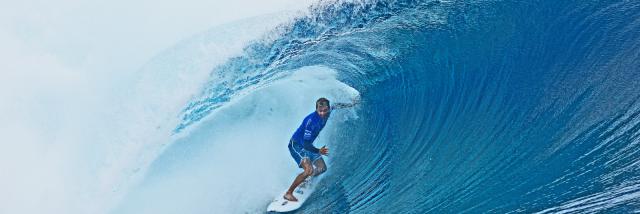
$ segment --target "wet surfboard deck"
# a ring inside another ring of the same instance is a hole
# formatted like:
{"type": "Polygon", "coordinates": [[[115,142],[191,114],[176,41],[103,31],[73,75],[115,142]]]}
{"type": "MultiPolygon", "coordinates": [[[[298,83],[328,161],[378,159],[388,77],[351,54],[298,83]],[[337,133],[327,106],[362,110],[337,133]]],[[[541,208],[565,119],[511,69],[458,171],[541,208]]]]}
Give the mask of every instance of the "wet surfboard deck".
{"type": "Polygon", "coordinates": [[[276,196],[274,200],[271,202],[267,208],[267,212],[288,212],[293,211],[301,207],[304,203],[309,197],[314,190],[312,182],[308,182],[308,183],[300,186],[295,190],[293,194],[298,200],[297,202],[289,201],[283,197],[286,192],[286,190],[280,194],[276,196]]]}

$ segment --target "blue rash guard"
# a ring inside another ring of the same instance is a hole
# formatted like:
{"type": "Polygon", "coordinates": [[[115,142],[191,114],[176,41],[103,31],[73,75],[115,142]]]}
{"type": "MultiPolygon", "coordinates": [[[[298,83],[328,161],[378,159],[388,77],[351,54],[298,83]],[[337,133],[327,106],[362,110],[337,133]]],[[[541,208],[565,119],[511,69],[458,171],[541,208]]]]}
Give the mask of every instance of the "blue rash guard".
{"type": "Polygon", "coordinates": [[[293,135],[291,139],[293,143],[297,144],[296,146],[302,147],[305,150],[315,153],[319,153],[319,149],[313,146],[313,142],[317,137],[326,124],[326,120],[322,119],[318,113],[314,111],[314,112],[305,117],[302,123],[293,135]]]}

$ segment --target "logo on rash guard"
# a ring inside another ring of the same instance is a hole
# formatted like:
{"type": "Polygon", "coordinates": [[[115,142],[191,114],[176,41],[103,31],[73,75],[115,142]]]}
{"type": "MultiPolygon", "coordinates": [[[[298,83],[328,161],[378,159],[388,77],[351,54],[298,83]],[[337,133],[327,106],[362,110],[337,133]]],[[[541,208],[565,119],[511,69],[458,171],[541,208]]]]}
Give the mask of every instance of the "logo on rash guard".
{"type": "Polygon", "coordinates": [[[312,135],[312,131],[309,129],[312,129],[311,124],[312,120],[309,118],[307,121],[305,127],[306,125],[304,132],[305,132],[304,134],[304,138],[306,139],[311,137],[312,135]]]}

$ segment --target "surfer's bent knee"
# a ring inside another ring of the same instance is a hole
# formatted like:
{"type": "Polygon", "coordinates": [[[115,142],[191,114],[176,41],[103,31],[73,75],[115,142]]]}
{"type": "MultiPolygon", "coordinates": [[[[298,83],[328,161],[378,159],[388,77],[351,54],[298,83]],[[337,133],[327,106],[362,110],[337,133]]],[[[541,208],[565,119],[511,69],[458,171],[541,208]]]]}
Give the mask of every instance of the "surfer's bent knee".
{"type": "Polygon", "coordinates": [[[305,177],[311,176],[313,173],[313,169],[311,169],[305,168],[303,174],[305,177]]]}

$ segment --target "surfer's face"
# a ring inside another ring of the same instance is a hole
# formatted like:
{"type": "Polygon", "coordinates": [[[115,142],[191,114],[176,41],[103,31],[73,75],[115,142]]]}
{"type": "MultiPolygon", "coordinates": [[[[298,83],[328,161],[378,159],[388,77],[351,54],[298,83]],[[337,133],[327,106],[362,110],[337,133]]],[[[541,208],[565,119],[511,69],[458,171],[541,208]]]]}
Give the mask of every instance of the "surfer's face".
{"type": "Polygon", "coordinates": [[[327,106],[316,106],[316,110],[320,117],[324,118],[322,119],[327,119],[330,113],[330,108],[327,106]]]}

